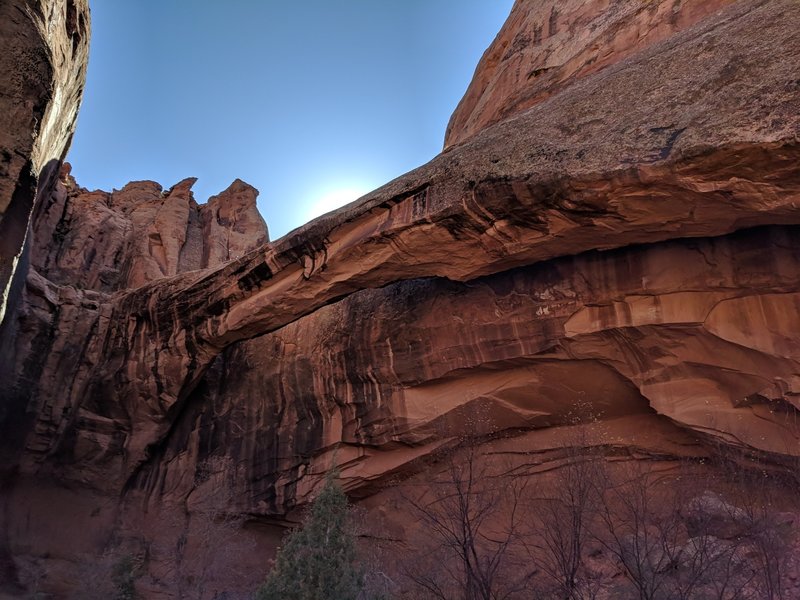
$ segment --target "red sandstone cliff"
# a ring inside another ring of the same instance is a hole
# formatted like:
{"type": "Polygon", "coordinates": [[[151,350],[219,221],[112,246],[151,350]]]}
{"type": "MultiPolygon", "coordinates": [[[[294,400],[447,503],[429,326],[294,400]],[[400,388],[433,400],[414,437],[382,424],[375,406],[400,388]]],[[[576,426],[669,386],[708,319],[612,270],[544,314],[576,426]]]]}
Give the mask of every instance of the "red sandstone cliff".
{"type": "MultiPolygon", "coordinates": [[[[721,3],[581,3],[518,2],[451,122],[446,153],[345,208],[270,244],[254,206],[256,191],[240,181],[202,207],[193,202],[190,179],[165,192],[153,182],[137,182],[111,193],[82,191],[67,175],[39,207],[24,301],[0,347],[4,489],[5,549],[16,585],[28,582],[39,567],[52,581],[75,582],[69,566],[115,541],[132,552],[148,552],[147,593],[166,593],[182,573],[169,540],[199,531],[204,506],[276,524],[309,498],[336,451],[346,489],[368,509],[376,534],[403,540],[410,530],[408,515],[397,509],[400,491],[422,483],[442,450],[469,435],[525,472],[545,471],[580,410],[600,417],[608,451],[623,458],[705,456],[714,448],[747,452],[775,466],[800,455],[800,240],[799,101],[800,7],[791,1],[741,1],[718,13],[721,3]],[[542,64],[550,70],[531,77],[508,76],[542,64]]],[[[268,554],[278,535],[273,529],[251,529],[230,544],[237,559],[259,573],[256,543],[268,554]]]]}
{"type": "Polygon", "coordinates": [[[90,24],[87,0],[7,0],[0,5],[0,73],[4,74],[0,93],[0,324],[12,297],[12,286],[17,265],[21,261],[38,186],[43,197],[49,194],[55,181],[59,163],[66,153],[74,130],[86,75],[90,24]]]}
{"type": "Polygon", "coordinates": [[[147,283],[189,271],[216,267],[268,242],[267,228],[256,207],[257,189],[239,180],[204,205],[195,203],[191,189],[196,179],[185,179],[166,191],[154,181],[133,182],[111,193],[81,189],[70,175],[68,165],[55,192],[46,198],[38,208],[33,234],[38,241],[33,250],[32,263],[37,272],[53,283],[106,293],[137,288],[147,283]]]}
{"type": "Polygon", "coordinates": [[[563,91],[586,76],[614,65],[628,57],[636,54],[730,5],[735,0],[708,0],[701,2],[677,0],[652,0],[645,2],[610,2],[606,0],[529,0],[516,2],[509,17],[494,41],[481,59],[469,88],[450,119],[445,138],[445,148],[463,141],[487,126],[503,120],[563,91]]]}

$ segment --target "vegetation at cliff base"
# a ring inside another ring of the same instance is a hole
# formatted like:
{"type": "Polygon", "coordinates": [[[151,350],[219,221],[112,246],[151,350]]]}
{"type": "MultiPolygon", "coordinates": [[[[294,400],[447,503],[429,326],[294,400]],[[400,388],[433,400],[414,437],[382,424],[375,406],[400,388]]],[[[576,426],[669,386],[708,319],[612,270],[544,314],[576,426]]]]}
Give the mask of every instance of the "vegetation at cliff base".
{"type": "Polygon", "coordinates": [[[349,503],[342,489],[335,481],[336,471],[331,471],[320,494],[313,503],[303,525],[289,534],[277,555],[275,565],[256,595],[257,600],[357,600],[363,589],[363,571],[358,562],[354,535],[352,529],[349,503]]]}

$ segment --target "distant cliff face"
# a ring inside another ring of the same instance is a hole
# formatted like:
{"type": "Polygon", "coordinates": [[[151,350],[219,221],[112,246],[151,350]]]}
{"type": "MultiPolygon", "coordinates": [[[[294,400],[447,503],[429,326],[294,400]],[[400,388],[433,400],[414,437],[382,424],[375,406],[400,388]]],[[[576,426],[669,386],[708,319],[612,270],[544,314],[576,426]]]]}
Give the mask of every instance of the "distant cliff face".
{"type": "Polygon", "coordinates": [[[203,206],[195,203],[191,190],[196,179],[187,179],[164,191],[156,182],[132,182],[114,193],[81,189],[70,175],[68,165],[54,193],[45,198],[39,208],[33,234],[37,242],[33,251],[32,264],[38,273],[53,283],[106,293],[137,288],[152,281],[190,271],[218,266],[268,242],[267,228],[256,207],[257,189],[239,180],[203,206]]]}
{"type": "Polygon", "coordinates": [[[204,205],[195,204],[188,179],[165,191],[153,182],[134,182],[114,192],[85,191],[63,169],[59,184],[38,205],[25,296],[0,344],[0,445],[5,467],[0,560],[12,565],[5,579],[23,586],[40,566],[54,585],[75,586],[69,568],[113,545],[149,560],[141,584],[149,597],[174,597],[176,585],[211,559],[191,541],[208,535],[207,514],[243,516],[259,524],[230,539],[230,560],[249,567],[249,575],[219,575],[228,586],[251,587],[281,533],[274,526],[297,516],[335,459],[350,496],[361,501],[375,536],[405,542],[414,521],[397,498],[427,485],[445,453],[466,440],[531,477],[550,470],[576,427],[596,419],[604,435],[598,443],[615,461],[696,459],[699,474],[714,451],[753,456],[778,469],[800,456],[800,116],[800,5],[790,0],[713,3],[519,3],[477,70],[475,81],[452,119],[445,153],[364,198],[358,206],[336,211],[271,244],[255,205],[256,190],[239,181],[204,205]],[[55,502],[71,524],[60,531],[49,509],[55,502]],[[518,74],[543,63],[549,70],[531,76],[518,74]]]}

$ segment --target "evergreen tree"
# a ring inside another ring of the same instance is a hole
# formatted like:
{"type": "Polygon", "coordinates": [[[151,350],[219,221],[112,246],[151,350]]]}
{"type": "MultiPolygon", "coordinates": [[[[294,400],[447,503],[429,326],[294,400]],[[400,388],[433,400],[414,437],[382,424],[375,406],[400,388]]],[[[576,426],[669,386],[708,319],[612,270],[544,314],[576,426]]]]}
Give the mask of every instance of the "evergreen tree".
{"type": "Polygon", "coordinates": [[[312,505],[305,522],[301,527],[289,534],[278,552],[275,565],[257,594],[257,600],[356,600],[363,589],[363,572],[357,562],[355,543],[350,520],[350,509],[348,501],[340,486],[333,480],[338,473],[331,471],[326,478],[325,486],[312,505]]]}

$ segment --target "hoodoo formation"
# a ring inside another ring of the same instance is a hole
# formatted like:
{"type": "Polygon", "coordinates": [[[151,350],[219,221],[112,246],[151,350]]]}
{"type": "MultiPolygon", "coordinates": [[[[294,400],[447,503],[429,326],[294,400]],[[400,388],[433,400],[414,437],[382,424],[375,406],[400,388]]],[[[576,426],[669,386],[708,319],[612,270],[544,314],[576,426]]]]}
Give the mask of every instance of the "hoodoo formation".
{"type": "MultiPolygon", "coordinates": [[[[668,466],[689,458],[701,481],[713,453],[747,457],[778,471],[800,465],[800,3],[790,0],[614,2],[518,0],[450,121],[444,153],[350,206],[317,219],[272,243],[255,205],[257,190],[239,180],[204,205],[194,201],[189,178],[166,190],[154,182],[133,182],[113,192],[83,190],[60,163],[74,127],[86,67],[89,15],[85,1],[13,0],[2,5],[0,121],[0,286],[6,289],[0,343],[0,597],[42,590],[65,598],[81,585],[80,565],[117,547],[142,559],[137,588],[144,598],[196,597],[176,586],[189,573],[206,573],[220,590],[253,590],[286,525],[313,496],[335,456],[346,492],[362,507],[371,538],[404,545],[416,519],[401,499],[424,488],[465,441],[532,480],[560,465],[560,451],[583,424],[604,432],[597,444],[616,462],[668,466]],[[197,541],[208,508],[246,523],[215,557],[206,556],[197,541]]],[[[800,597],[799,578],[785,588],[800,597]]]]}

